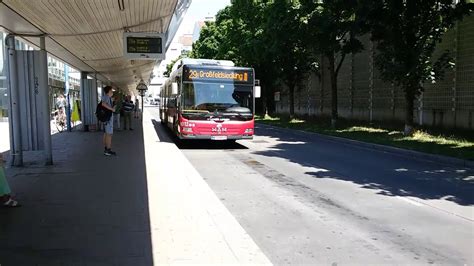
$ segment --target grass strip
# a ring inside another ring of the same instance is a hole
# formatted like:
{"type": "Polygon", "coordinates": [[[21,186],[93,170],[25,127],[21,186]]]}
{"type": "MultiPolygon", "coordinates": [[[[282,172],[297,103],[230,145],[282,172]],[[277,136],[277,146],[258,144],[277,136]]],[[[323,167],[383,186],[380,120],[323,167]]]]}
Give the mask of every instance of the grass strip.
{"type": "Polygon", "coordinates": [[[356,140],[366,142],[390,146],[422,152],[447,156],[474,161],[474,134],[462,131],[454,132],[441,131],[436,129],[422,129],[416,130],[412,136],[405,136],[399,129],[403,128],[402,125],[370,125],[365,122],[357,122],[341,120],[336,129],[331,128],[330,124],[328,119],[306,119],[298,118],[290,119],[283,117],[260,116],[256,118],[256,122],[285,128],[301,130],[356,140]]]}

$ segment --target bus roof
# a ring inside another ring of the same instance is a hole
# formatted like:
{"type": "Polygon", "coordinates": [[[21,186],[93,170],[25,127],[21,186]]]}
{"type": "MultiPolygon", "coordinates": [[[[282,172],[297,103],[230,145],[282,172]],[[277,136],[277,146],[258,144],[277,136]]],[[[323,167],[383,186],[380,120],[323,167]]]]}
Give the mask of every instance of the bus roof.
{"type": "Polygon", "coordinates": [[[222,60],[204,59],[184,58],[182,58],[175,63],[172,69],[172,73],[173,72],[181,66],[184,65],[191,65],[212,66],[230,66],[232,67],[236,65],[231,61],[229,60],[222,60]]]}

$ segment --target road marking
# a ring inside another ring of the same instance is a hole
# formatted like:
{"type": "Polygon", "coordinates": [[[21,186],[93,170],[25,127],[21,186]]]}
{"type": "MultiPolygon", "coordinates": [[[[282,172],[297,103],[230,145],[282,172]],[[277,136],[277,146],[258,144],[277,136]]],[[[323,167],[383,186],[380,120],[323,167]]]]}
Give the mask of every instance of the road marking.
{"type": "Polygon", "coordinates": [[[414,200],[411,200],[411,199],[399,196],[396,197],[411,204],[419,207],[423,206],[424,205],[414,200]]]}

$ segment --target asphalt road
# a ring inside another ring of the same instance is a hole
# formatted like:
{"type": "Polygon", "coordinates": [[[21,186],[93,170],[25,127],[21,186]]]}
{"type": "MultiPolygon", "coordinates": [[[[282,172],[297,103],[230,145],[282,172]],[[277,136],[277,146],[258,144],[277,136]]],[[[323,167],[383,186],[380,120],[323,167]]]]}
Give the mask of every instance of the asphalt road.
{"type": "MultiPolygon", "coordinates": [[[[256,129],[257,136],[253,139],[232,144],[208,141],[191,143],[176,142],[178,146],[224,204],[274,264],[311,265],[395,264],[438,265],[474,265],[474,171],[470,169],[438,164],[337,142],[314,134],[288,130],[259,125],[256,129]]],[[[157,107],[148,109],[159,119],[157,107]]]]}

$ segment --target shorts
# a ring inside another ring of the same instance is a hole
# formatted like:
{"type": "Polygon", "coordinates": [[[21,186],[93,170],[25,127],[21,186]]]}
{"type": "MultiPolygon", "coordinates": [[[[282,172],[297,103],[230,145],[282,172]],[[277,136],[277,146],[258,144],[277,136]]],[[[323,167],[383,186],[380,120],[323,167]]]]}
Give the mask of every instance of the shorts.
{"type": "Polygon", "coordinates": [[[105,133],[111,135],[113,134],[113,115],[112,115],[109,121],[104,123],[105,133]]]}

